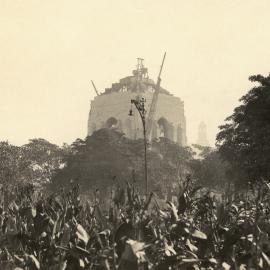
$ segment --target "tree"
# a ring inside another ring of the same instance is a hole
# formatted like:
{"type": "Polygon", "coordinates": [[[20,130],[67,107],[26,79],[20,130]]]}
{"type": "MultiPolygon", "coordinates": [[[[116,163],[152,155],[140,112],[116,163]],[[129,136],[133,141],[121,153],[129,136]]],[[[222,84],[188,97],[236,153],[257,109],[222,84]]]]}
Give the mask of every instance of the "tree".
{"type": "Polygon", "coordinates": [[[40,138],[34,139],[29,140],[29,143],[22,146],[21,150],[23,153],[24,158],[28,165],[21,173],[21,181],[26,181],[31,183],[35,183],[37,185],[42,186],[50,182],[56,170],[64,166],[63,158],[68,149],[65,145],[62,148],[56,145],[51,143],[44,139],[40,138]]]}
{"type": "Polygon", "coordinates": [[[26,167],[27,167],[27,163],[21,150],[21,148],[10,144],[4,141],[0,143],[0,180],[1,194],[0,193],[1,200],[1,204],[3,204],[6,209],[9,197],[14,186],[16,186],[20,181],[20,176],[21,176],[20,172],[26,167]]]}
{"type": "Polygon", "coordinates": [[[220,154],[217,150],[210,147],[205,147],[198,145],[192,145],[200,151],[197,159],[193,159],[190,163],[192,170],[193,177],[195,178],[200,185],[212,188],[220,189],[224,187],[228,180],[227,173],[229,166],[227,162],[222,160],[220,154]]]}
{"type": "Polygon", "coordinates": [[[55,170],[63,166],[63,159],[64,155],[68,150],[67,146],[61,148],[43,139],[31,139],[29,143],[22,146],[21,147],[12,145],[7,142],[0,142],[0,183],[7,188],[26,183],[31,184],[35,184],[36,186],[43,187],[46,183],[50,182],[55,170]]]}
{"type": "Polygon", "coordinates": [[[11,185],[15,183],[20,176],[19,172],[23,169],[26,165],[25,159],[23,158],[23,154],[20,148],[21,147],[14,146],[8,143],[3,141],[4,142],[0,142],[0,174],[1,184],[4,185],[11,185]]]}
{"type": "Polygon", "coordinates": [[[78,138],[71,146],[71,151],[65,157],[65,162],[66,166],[58,171],[53,180],[53,186],[57,186],[61,185],[66,186],[71,180],[79,183],[84,190],[94,189],[98,187],[99,189],[103,190],[112,185],[113,179],[117,176],[116,181],[122,184],[130,177],[132,169],[136,167],[138,161],[143,148],[140,149],[140,142],[135,146],[132,141],[125,137],[124,134],[108,129],[102,129],[95,132],[84,140],[78,138]]]}
{"type": "Polygon", "coordinates": [[[152,185],[156,187],[161,193],[165,194],[173,189],[175,190],[174,186],[185,179],[186,175],[190,173],[190,163],[193,158],[193,151],[188,147],[181,147],[176,143],[166,138],[161,138],[153,141],[151,146],[151,150],[148,155],[149,157],[149,167],[150,180],[152,177],[152,185]]]}
{"type": "MultiPolygon", "coordinates": [[[[124,136],[124,134],[110,129],[100,129],[84,140],[78,139],[72,144],[70,154],[66,156],[65,161],[66,166],[58,171],[53,181],[53,186],[66,185],[72,180],[78,182],[84,190],[99,188],[104,191],[107,187],[111,187],[114,183],[122,186],[132,178],[133,170],[135,173],[135,178],[137,187],[142,190],[144,189],[144,143],[142,139],[132,140],[124,136]]],[[[167,182],[168,186],[173,182],[179,180],[179,175],[187,161],[191,158],[191,154],[185,149],[162,137],[159,141],[154,141],[147,151],[148,163],[148,177],[150,190],[161,190],[167,182]]]]}
{"type": "Polygon", "coordinates": [[[229,162],[231,166],[231,175],[237,183],[245,183],[246,181],[256,181],[264,178],[269,179],[270,175],[270,90],[270,75],[267,77],[263,77],[262,75],[250,76],[250,81],[258,83],[258,87],[257,85],[239,100],[243,103],[241,105],[235,108],[233,114],[225,120],[228,122],[224,125],[220,126],[220,131],[217,136],[217,144],[221,157],[229,162]]]}

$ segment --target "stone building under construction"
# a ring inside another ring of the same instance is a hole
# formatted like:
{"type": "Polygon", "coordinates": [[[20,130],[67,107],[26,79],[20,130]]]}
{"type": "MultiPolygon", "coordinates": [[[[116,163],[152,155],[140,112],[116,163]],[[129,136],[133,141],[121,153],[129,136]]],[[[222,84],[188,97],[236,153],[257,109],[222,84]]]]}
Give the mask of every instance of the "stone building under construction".
{"type": "MultiPolygon", "coordinates": [[[[143,137],[143,126],[139,114],[135,109],[132,116],[129,116],[129,111],[131,107],[131,99],[141,98],[145,98],[145,108],[148,113],[153,102],[156,102],[151,134],[151,138],[147,139],[153,139],[161,137],[165,137],[177,143],[182,146],[185,146],[187,142],[186,133],[186,120],[184,110],[184,102],[178,97],[173,96],[169,91],[161,87],[158,89],[156,84],[148,75],[148,71],[143,64],[143,59],[138,59],[137,69],[133,70],[132,75],[121,79],[118,83],[113,83],[110,88],[106,88],[102,94],[96,91],[97,95],[91,102],[91,107],[88,120],[88,135],[90,135],[95,131],[102,128],[111,128],[116,129],[124,133],[128,138],[137,139],[143,137]],[[154,93],[158,90],[158,98],[153,100],[154,93]]],[[[147,112],[146,119],[148,114],[147,112]]]]}

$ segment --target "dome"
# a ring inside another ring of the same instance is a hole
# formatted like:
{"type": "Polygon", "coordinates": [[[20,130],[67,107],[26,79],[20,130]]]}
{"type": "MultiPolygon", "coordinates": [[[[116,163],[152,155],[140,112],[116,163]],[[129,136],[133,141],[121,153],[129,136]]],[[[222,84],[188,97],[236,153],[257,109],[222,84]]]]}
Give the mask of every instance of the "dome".
{"type": "MultiPolygon", "coordinates": [[[[144,67],[143,63],[143,59],[139,58],[138,59],[137,70],[133,70],[132,75],[125,77],[121,79],[117,83],[113,83],[111,87],[110,88],[106,88],[104,92],[100,95],[107,94],[118,92],[129,92],[144,93],[148,91],[150,92],[154,92],[156,85],[155,81],[154,80],[149,78],[148,73],[148,69],[144,67]]],[[[161,87],[160,88],[159,92],[165,94],[171,95],[168,91],[161,87]]]]}

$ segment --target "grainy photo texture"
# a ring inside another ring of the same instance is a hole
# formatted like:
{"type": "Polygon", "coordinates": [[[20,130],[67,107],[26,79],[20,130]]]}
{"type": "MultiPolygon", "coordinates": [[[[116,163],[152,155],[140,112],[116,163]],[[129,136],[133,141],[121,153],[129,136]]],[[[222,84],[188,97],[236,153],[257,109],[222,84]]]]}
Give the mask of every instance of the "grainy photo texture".
{"type": "Polygon", "coordinates": [[[238,0],[97,0],[0,0],[0,270],[265,270],[270,269],[270,34],[270,0],[238,0]]]}

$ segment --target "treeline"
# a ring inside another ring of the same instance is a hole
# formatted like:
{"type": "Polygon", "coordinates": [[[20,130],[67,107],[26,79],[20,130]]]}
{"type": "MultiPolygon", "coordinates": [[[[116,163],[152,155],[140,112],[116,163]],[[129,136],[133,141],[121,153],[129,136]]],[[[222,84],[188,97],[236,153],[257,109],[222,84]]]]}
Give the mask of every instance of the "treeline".
{"type": "MultiPolygon", "coordinates": [[[[144,149],[142,140],[131,140],[127,138],[123,134],[111,129],[101,129],[85,139],[77,139],[73,144],[60,147],[43,139],[33,139],[27,144],[20,147],[12,145],[7,142],[0,142],[0,170],[1,184],[6,188],[26,183],[30,183],[42,189],[50,190],[67,186],[71,183],[78,183],[84,192],[97,189],[109,192],[110,186],[124,186],[126,182],[133,183],[140,192],[144,186],[144,149]]],[[[160,195],[171,194],[178,191],[178,185],[187,175],[191,174],[204,185],[221,187],[225,181],[225,166],[218,157],[218,153],[213,149],[196,146],[197,150],[201,153],[199,158],[195,158],[195,152],[189,147],[182,147],[164,137],[149,144],[147,155],[148,159],[148,176],[150,189],[160,195]]]]}

